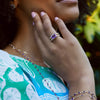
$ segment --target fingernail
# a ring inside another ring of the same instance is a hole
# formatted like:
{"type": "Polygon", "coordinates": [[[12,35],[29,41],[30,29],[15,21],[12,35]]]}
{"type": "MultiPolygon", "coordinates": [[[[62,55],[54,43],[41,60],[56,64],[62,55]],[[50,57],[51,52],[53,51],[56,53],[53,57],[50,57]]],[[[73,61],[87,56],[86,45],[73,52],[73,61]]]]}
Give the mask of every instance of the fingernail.
{"type": "Polygon", "coordinates": [[[31,14],[33,18],[37,15],[35,14],[37,13],[33,12],[31,14]]]}
{"type": "Polygon", "coordinates": [[[44,16],[45,14],[46,13],[42,11],[40,14],[42,15],[40,16],[44,16]]]}
{"type": "Polygon", "coordinates": [[[55,17],[55,21],[56,21],[60,18],[57,17],[55,17]]]}

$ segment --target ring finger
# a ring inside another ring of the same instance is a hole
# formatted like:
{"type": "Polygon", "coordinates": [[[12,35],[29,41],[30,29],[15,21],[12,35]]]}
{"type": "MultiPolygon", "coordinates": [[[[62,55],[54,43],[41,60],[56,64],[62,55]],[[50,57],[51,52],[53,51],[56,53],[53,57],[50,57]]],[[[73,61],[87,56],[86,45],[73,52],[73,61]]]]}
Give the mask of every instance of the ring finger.
{"type": "Polygon", "coordinates": [[[51,41],[54,40],[56,41],[60,38],[61,38],[59,34],[59,33],[56,32],[52,25],[49,17],[45,12],[41,12],[41,16],[43,24],[43,25],[45,32],[45,33],[51,41]],[[55,39],[53,39],[53,38],[54,38],[55,39]]]}

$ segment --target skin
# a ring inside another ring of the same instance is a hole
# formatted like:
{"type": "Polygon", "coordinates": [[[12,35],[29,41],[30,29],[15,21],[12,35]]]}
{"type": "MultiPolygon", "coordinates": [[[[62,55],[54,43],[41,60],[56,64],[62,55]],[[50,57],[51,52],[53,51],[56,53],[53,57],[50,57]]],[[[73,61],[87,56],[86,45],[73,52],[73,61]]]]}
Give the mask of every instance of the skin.
{"type": "MultiPolygon", "coordinates": [[[[79,15],[78,4],[69,5],[71,4],[65,5],[59,3],[54,0],[42,0],[42,4],[40,0],[17,0],[13,2],[16,6],[16,16],[19,20],[20,25],[19,28],[18,33],[13,43],[16,47],[21,49],[23,51],[27,51],[29,54],[26,56],[30,57],[30,54],[33,58],[31,60],[37,64],[47,67],[48,65],[52,67],[58,75],[59,74],[69,85],[70,91],[69,90],[70,95],[78,91],[89,90],[95,93],[95,91],[94,76],[93,71],[88,59],[78,41],[66,27],[64,22],[68,22],[73,20],[77,18],[79,15]],[[50,41],[49,37],[52,33],[56,33],[55,27],[52,27],[56,25],[56,29],[57,27],[61,33],[63,37],[58,37],[52,42],[50,41]],[[37,59],[41,60],[41,64],[34,61],[33,57],[34,58],[37,59]],[[56,20],[53,19],[57,16],[56,20]],[[43,63],[45,61],[46,65],[43,63]],[[32,24],[34,21],[34,25],[32,24]],[[42,13],[39,12],[43,11],[42,12],[42,13]],[[62,11],[63,8],[63,13],[62,11]],[[34,11],[33,13],[31,12],[34,11]]],[[[12,50],[8,45],[5,49],[8,53],[19,56],[24,57],[12,50]]],[[[79,100],[90,100],[89,97],[85,96],[87,97],[82,97],[82,99],[76,99],[79,100]]]]}
{"type": "Polygon", "coordinates": [[[66,4],[62,4],[58,2],[56,1],[58,0],[42,0],[42,3],[41,0],[20,0],[18,1],[19,7],[18,6],[19,10],[21,10],[24,14],[25,12],[27,16],[30,16],[31,12],[34,11],[38,12],[39,13],[40,11],[44,11],[48,13],[49,17],[53,20],[52,21],[55,19],[53,18],[57,16],[59,17],[63,19],[63,20],[67,22],[70,21],[71,21],[77,18],[79,14],[78,4],[77,3],[75,4],[68,4],[64,5],[66,4]],[[62,10],[63,8],[63,12],[62,10]]]}
{"type": "MultiPolygon", "coordinates": [[[[95,89],[94,78],[93,71],[88,59],[84,51],[77,40],[69,31],[66,27],[62,19],[59,18],[55,20],[56,23],[63,37],[57,37],[56,40],[53,41],[53,44],[47,37],[51,35],[51,31],[52,33],[56,33],[55,29],[52,27],[49,16],[46,13],[41,15],[42,21],[40,18],[37,13],[33,13],[36,15],[33,15],[34,23],[35,23],[34,26],[37,30],[36,29],[35,37],[41,53],[44,60],[49,65],[55,70],[55,72],[59,74],[69,85],[70,91],[70,95],[74,94],[76,91],[89,90],[95,93],[95,89]],[[41,34],[38,33],[42,32],[41,33],[41,34]],[[59,54],[61,55],[58,55],[59,54]],[[89,83],[91,84],[88,84],[89,83]]],[[[90,100],[89,97],[84,97],[81,99],[76,99],[79,100],[90,100]]]]}
{"type": "MultiPolygon", "coordinates": [[[[79,13],[78,4],[74,4],[70,5],[68,3],[68,6],[66,5],[61,4],[57,2],[55,1],[57,0],[42,0],[42,2],[41,4],[41,0],[14,0],[14,1],[10,3],[13,3],[15,5],[16,9],[15,13],[17,18],[18,18],[19,22],[19,29],[16,37],[14,41],[13,40],[13,44],[15,44],[18,49],[19,47],[22,51],[26,51],[30,54],[26,55],[28,56],[32,55],[32,59],[35,63],[40,65],[40,63],[34,61],[34,59],[38,59],[41,60],[42,66],[47,66],[43,63],[42,59],[41,54],[37,46],[34,34],[35,32],[35,28],[33,31],[33,24],[32,26],[33,20],[31,14],[32,11],[34,11],[38,13],[40,16],[40,12],[43,11],[47,12],[50,17],[52,23],[55,28],[57,28],[55,23],[54,21],[54,17],[58,16],[58,17],[62,18],[65,22],[67,22],[71,21],[75,19],[79,16],[79,13]],[[63,13],[62,11],[63,8],[63,13]],[[24,35],[24,39],[23,37],[24,35]]],[[[14,51],[13,51],[9,46],[5,48],[6,51],[10,53],[21,57],[24,57],[20,55],[14,51]]]]}

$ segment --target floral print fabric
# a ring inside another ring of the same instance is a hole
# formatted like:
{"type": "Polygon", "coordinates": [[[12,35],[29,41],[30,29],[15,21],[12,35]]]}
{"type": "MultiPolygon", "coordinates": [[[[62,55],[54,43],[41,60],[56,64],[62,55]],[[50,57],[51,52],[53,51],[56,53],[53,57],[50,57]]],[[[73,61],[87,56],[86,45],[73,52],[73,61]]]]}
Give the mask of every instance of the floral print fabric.
{"type": "Polygon", "coordinates": [[[44,67],[34,64],[34,65],[29,61],[23,58],[17,56],[11,55],[6,52],[2,50],[0,50],[0,100],[58,100],[57,97],[59,97],[59,100],[68,100],[68,90],[66,86],[65,86],[61,80],[54,71],[50,68],[44,67]],[[41,73],[44,77],[43,79],[37,70],[36,71],[35,65],[41,73]],[[53,91],[55,92],[52,92],[53,91]]]}

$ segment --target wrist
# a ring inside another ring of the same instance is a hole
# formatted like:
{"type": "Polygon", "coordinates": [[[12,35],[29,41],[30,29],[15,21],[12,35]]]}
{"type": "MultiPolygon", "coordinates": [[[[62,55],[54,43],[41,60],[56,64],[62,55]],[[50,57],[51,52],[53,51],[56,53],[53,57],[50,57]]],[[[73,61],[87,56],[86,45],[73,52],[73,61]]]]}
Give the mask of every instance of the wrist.
{"type": "Polygon", "coordinates": [[[79,91],[90,91],[94,93],[95,95],[95,87],[94,76],[92,73],[91,75],[82,77],[78,80],[73,82],[69,83],[69,95],[73,95],[75,93],[79,91]]]}
{"type": "Polygon", "coordinates": [[[75,81],[69,83],[69,88],[74,87],[82,87],[80,88],[84,87],[85,88],[86,86],[86,88],[91,86],[89,85],[94,85],[94,77],[93,76],[89,77],[87,76],[83,76],[85,77],[81,77],[79,80],[75,81]]]}
{"type": "Polygon", "coordinates": [[[80,85],[78,86],[87,84],[91,83],[89,84],[94,83],[94,74],[93,70],[86,70],[88,71],[84,71],[84,73],[80,73],[79,75],[74,75],[74,78],[71,78],[67,83],[69,84],[69,88],[75,86],[80,85]]]}

